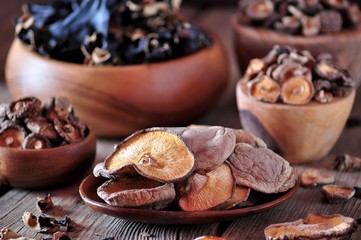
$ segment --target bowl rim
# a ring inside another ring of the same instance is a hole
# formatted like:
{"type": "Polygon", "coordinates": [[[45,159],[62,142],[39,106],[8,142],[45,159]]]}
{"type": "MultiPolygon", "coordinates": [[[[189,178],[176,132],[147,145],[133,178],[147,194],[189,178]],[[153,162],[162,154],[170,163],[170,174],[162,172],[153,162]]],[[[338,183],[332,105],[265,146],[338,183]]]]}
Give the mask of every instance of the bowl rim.
{"type": "Polygon", "coordinates": [[[170,64],[180,62],[185,62],[189,60],[189,58],[194,58],[195,55],[200,55],[205,51],[209,51],[214,50],[217,46],[223,48],[222,44],[219,38],[216,33],[209,28],[201,24],[196,23],[192,22],[195,24],[202,30],[210,37],[212,41],[210,45],[195,52],[180,57],[158,62],[144,63],[139,64],[119,65],[114,65],[92,66],[84,64],[68,62],[59,60],[42,55],[37,52],[33,50],[20,39],[15,36],[12,44],[16,43],[22,50],[26,51],[35,58],[42,61],[46,61],[52,64],[56,64],[65,67],[71,67],[76,68],[74,67],[85,68],[96,68],[103,69],[107,71],[111,71],[111,70],[120,68],[128,70],[133,69],[155,66],[159,66],[163,64],[170,64]]]}
{"type": "Polygon", "coordinates": [[[308,37],[300,35],[293,35],[280,32],[267,28],[261,27],[253,27],[255,26],[240,23],[239,18],[239,13],[234,13],[231,17],[231,21],[230,19],[232,29],[240,35],[244,34],[246,31],[248,35],[253,35],[258,34],[262,36],[261,38],[264,39],[265,37],[275,39],[282,40],[284,41],[279,41],[279,44],[285,44],[282,42],[288,43],[305,45],[310,44],[315,45],[327,41],[334,41],[336,36],[340,41],[340,39],[345,40],[349,40],[353,41],[356,36],[361,38],[361,13],[360,16],[360,20],[355,28],[345,29],[339,32],[332,33],[322,34],[315,36],[308,37]]]}
{"type": "Polygon", "coordinates": [[[88,127],[88,132],[87,136],[80,141],[73,143],[68,144],[49,148],[41,149],[23,149],[6,147],[0,146],[0,153],[3,152],[22,153],[26,154],[27,153],[47,153],[51,154],[53,152],[57,152],[62,150],[77,149],[78,147],[85,146],[89,144],[93,141],[95,140],[96,142],[96,137],[93,131],[88,127]]]}
{"type": "Polygon", "coordinates": [[[237,81],[236,87],[237,103],[239,102],[239,96],[242,95],[250,101],[255,104],[259,105],[263,108],[267,108],[288,109],[292,109],[294,110],[307,107],[308,108],[317,108],[334,104],[348,100],[349,98],[353,98],[352,103],[354,102],[356,94],[356,90],[354,87],[351,92],[348,96],[342,97],[334,97],[332,101],[328,103],[320,103],[313,100],[305,104],[297,105],[288,104],[280,102],[272,103],[265,102],[257,100],[251,97],[249,97],[245,90],[246,86],[245,85],[242,81],[243,81],[243,77],[237,81]]]}

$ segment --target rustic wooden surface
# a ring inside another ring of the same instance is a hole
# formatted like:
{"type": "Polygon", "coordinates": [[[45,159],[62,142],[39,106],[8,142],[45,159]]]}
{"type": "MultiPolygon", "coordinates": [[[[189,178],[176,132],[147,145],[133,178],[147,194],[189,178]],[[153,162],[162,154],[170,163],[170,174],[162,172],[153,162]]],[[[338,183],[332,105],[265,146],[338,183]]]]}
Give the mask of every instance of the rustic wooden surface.
{"type": "MultiPolygon", "coordinates": [[[[361,200],[354,198],[345,203],[335,204],[329,204],[324,201],[319,189],[299,189],[295,196],[283,204],[268,211],[254,215],[240,218],[230,222],[223,222],[210,224],[170,226],[145,224],[127,221],[94,212],[83,203],[78,193],[79,180],[71,185],[55,189],[29,190],[8,188],[4,186],[0,186],[0,228],[9,227],[15,231],[27,236],[41,239],[48,235],[42,234],[36,234],[26,229],[21,221],[21,217],[24,211],[36,212],[35,207],[36,196],[44,196],[48,192],[52,194],[56,207],[54,215],[60,217],[67,215],[72,218],[76,225],[75,231],[69,235],[74,239],[103,239],[110,237],[117,239],[192,239],[204,235],[210,235],[221,236],[227,239],[241,240],[246,239],[264,239],[263,230],[266,226],[272,223],[291,221],[304,217],[309,213],[333,214],[338,213],[357,218],[361,218],[361,200]]],[[[220,37],[226,47],[231,65],[230,69],[232,82],[228,87],[228,91],[217,106],[204,117],[194,123],[221,125],[236,128],[240,127],[237,110],[234,87],[239,77],[239,72],[236,67],[232,43],[232,34],[229,24],[230,17],[237,10],[235,5],[208,6],[200,8],[194,5],[187,5],[181,10],[184,14],[212,28],[220,37]]],[[[0,1],[0,102],[8,102],[12,99],[7,91],[3,78],[6,53],[13,37],[12,18],[20,13],[21,0],[0,1]]],[[[357,156],[361,156],[361,127],[353,127],[344,129],[343,133],[330,154],[323,162],[315,164],[325,166],[332,157],[341,153],[347,153],[357,156]]],[[[96,162],[102,161],[120,139],[98,139],[96,162]]],[[[336,173],[337,183],[361,187],[361,172],[353,173],[336,173]]],[[[351,114],[351,118],[361,118],[360,88],[351,114]]],[[[351,236],[353,240],[361,239],[361,227],[351,236]]],[[[300,171],[309,166],[296,166],[300,171]]]]}

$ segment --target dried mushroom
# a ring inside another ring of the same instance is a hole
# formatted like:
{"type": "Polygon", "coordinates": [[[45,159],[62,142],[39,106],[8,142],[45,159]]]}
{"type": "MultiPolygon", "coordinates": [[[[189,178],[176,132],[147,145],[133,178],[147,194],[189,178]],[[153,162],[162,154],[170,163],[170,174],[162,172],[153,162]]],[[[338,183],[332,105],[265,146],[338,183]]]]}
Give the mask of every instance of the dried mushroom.
{"type": "Polygon", "coordinates": [[[348,155],[349,154],[344,154],[336,157],[334,161],[335,161],[335,164],[334,169],[340,171],[348,172],[349,171],[356,171],[361,170],[361,159],[357,157],[348,155]]]}
{"type": "Polygon", "coordinates": [[[250,145],[243,143],[238,143],[234,151],[227,161],[232,169],[237,184],[243,186],[265,193],[272,193],[283,192],[294,186],[298,177],[295,170],[291,167],[289,163],[271,150],[264,148],[255,148],[250,145]]]}
{"type": "Polygon", "coordinates": [[[254,58],[256,59],[251,59],[246,70],[244,75],[245,77],[245,81],[247,82],[252,79],[256,77],[260,72],[265,71],[266,67],[267,66],[265,61],[262,59],[254,58]]]}
{"type": "Polygon", "coordinates": [[[58,231],[57,233],[56,231],[53,235],[53,240],[71,240],[71,239],[66,233],[58,231]]]}
{"type": "Polygon", "coordinates": [[[201,236],[199,237],[198,237],[192,240],[226,240],[225,238],[214,236],[201,236]]]}
{"type": "Polygon", "coordinates": [[[290,79],[283,84],[281,88],[281,96],[284,102],[289,104],[298,105],[305,104],[309,102],[313,98],[314,94],[314,88],[312,82],[308,80],[305,77],[301,76],[297,76],[299,77],[294,77],[290,79]]]}
{"type": "Polygon", "coordinates": [[[28,149],[44,149],[77,142],[85,138],[88,133],[88,127],[78,119],[74,112],[73,106],[64,98],[52,98],[48,101],[43,103],[38,99],[34,97],[26,97],[7,104],[1,104],[0,111],[0,147],[6,147],[28,149]]]}
{"type": "Polygon", "coordinates": [[[105,159],[104,164],[104,170],[94,174],[105,174],[113,178],[116,178],[124,174],[124,170],[134,169],[140,174],[151,179],[162,182],[174,182],[179,181],[187,177],[193,172],[195,164],[195,156],[179,135],[172,131],[161,128],[152,128],[150,129],[140,130],[127,138],[115,148],[112,154],[105,159]]]}
{"type": "Polygon", "coordinates": [[[227,205],[225,208],[225,209],[229,209],[236,208],[242,205],[248,198],[251,190],[249,188],[237,185],[236,186],[234,192],[231,198],[227,203],[227,205]]]}
{"type": "Polygon", "coordinates": [[[337,185],[326,185],[321,188],[321,191],[328,201],[332,203],[337,203],[341,202],[346,201],[351,198],[355,195],[355,189],[353,188],[337,185]]]}
{"type": "Polygon", "coordinates": [[[220,166],[214,170],[205,174],[205,175],[196,173],[191,176],[188,181],[188,186],[186,187],[186,191],[179,200],[179,205],[183,211],[200,211],[221,208],[221,209],[226,205],[228,200],[232,197],[235,187],[235,183],[231,168],[225,163],[220,166]]]}
{"type": "Polygon", "coordinates": [[[255,99],[267,102],[273,103],[277,101],[280,95],[280,87],[279,83],[278,83],[269,77],[265,75],[262,75],[252,80],[247,83],[248,93],[248,95],[255,99]]]}
{"type": "Polygon", "coordinates": [[[344,29],[353,29],[359,22],[360,11],[358,5],[348,0],[336,1],[338,0],[301,0],[293,1],[265,0],[251,1],[241,0],[239,3],[239,12],[241,24],[250,24],[256,27],[261,27],[273,29],[280,32],[293,35],[312,36],[316,36],[320,34],[325,34],[329,33],[340,32],[344,29]]]}
{"type": "Polygon", "coordinates": [[[120,180],[109,180],[102,184],[97,190],[97,195],[101,198],[107,203],[111,205],[123,207],[135,207],[155,209],[162,209],[167,207],[175,198],[176,193],[175,192],[174,185],[171,183],[162,183],[139,176],[133,176],[133,177],[118,179],[120,180]]]}
{"type": "Polygon", "coordinates": [[[322,172],[316,169],[307,169],[302,172],[300,179],[301,186],[306,187],[315,187],[319,185],[326,184],[330,184],[334,182],[336,180],[335,179],[334,175],[325,173],[326,172],[322,172]]]}
{"type": "Polygon", "coordinates": [[[286,239],[290,240],[305,239],[332,239],[337,240],[346,239],[356,230],[357,226],[356,221],[352,218],[336,214],[334,215],[327,215],[309,214],[306,219],[300,219],[293,222],[280,223],[276,224],[272,224],[265,228],[264,233],[267,240],[279,240],[286,239]]]}
{"type": "Polygon", "coordinates": [[[12,229],[8,228],[2,228],[0,234],[0,239],[3,240],[36,240],[32,238],[23,237],[22,235],[21,235],[13,231],[12,229]]]}
{"type": "Polygon", "coordinates": [[[46,210],[50,209],[54,206],[51,195],[50,194],[49,192],[45,198],[43,198],[37,197],[36,208],[41,212],[45,211],[46,210]]]}
{"type": "Polygon", "coordinates": [[[57,231],[60,229],[60,225],[54,223],[55,219],[50,217],[47,217],[42,215],[38,216],[38,217],[29,212],[24,212],[22,219],[23,223],[34,232],[52,233],[57,231]]]}

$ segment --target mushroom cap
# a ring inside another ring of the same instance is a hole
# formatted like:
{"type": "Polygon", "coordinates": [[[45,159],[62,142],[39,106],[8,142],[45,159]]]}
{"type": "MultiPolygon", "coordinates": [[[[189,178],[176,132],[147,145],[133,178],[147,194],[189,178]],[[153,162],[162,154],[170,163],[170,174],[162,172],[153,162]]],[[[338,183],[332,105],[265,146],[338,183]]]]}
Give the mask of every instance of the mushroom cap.
{"type": "Polygon", "coordinates": [[[311,81],[308,80],[308,79],[303,76],[298,76],[290,79],[285,82],[281,87],[281,97],[283,101],[284,102],[290,104],[299,105],[308,103],[313,98],[314,94],[314,87],[311,81]]]}
{"type": "Polygon", "coordinates": [[[329,184],[334,182],[336,180],[335,179],[334,175],[323,172],[313,168],[311,168],[303,171],[300,178],[301,185],[304,187],[314,187],[321,184],[329,184]]]}
{"type": "Polygon", "coordinates": [[[140,174],[150,179],[162,182],[177,182],[187,177],[193,172],[195,164],[195,157],[193,153],[184,142],[182,138],[175,132],[162,128],[149,128],[134,133],[117,146],[111,155],[106,158],[104,162],[104,170],[109,172],[109,175],[116,178],[128,172],[133,168],[140,174]]]}
{"type": "Polygon", "coordinates": [[[262,75],[247,83],[247,87],[248,91],[248,95],[254,98],[255,99],[267,102],[273,103],[277,101],[280,95],[280,85],[275,81],[269,77],[265,75],[262,75]]]}
{"type": "Polygon", "coordinates": [[[346,201],[354,196],[356,191],[355,190],[354,188],[344,186],[336,185],[326,185],[321,188],[321,191],[328,201],[332,203],[337,203],[341,202],[346,201]]]}

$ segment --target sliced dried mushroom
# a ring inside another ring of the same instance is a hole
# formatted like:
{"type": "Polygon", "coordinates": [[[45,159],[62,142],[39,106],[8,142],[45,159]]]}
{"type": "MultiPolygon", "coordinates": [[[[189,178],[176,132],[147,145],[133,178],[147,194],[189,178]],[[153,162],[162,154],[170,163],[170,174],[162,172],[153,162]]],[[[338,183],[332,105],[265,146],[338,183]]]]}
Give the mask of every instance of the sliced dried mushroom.
{"type": "Polygon", "coordinates": [[[154,209],[161,209],[165,208],[174,200],[176,195],[173,183],[162,183],[139,176],[133,176],[135,177],[124,178],[117,180],[109,180],[104,183],[97,189],[97,193],[99,197],[103,199],[107,204],[123,207],[136,207],[154,209]]]}
{"type": "Polygon", "coordinates": [[[57,97],[59,98],[52,97],[54,98],[51,98],[45,102],[44,102],[42,110],[45,113],[43,113],[47,118],[52,120],[60,118],[61,119],[71,119],[74,115],[74,108],[66,98],[57,97]]]}
{"type": "Polygon", "coordinates": [[[25,129],[21,128],[22,127],[16,125],[10,124],[2,129],[0,132],[0,146],[3,147],[17,148],[21,148],[22,142],[24,141],[26,134],[26,133],[25,129]]]}
{"type": "Polygon", "coordinates": [[[196,173],[191,176],[188,181],[188,185],[185,192],[178,202],[182,210],[187,211],[199,211],[215,209],[222,208],[227,205],[227,201],[231,198],[235,188],[235,183],[231,168],[225,163],[220,166],[214,170],[205,174],[200,174],[196,173]]]}
{"type": "Polygon", "coordinates": [[[21,147],[23,149],[34,149],[36,150],[49,148],[52,146],[49,140],[49,139],[46,138],[39,134],[34,133],[30,133],[32,134],[27,135],[23,141],[21,147]]]}
{"type": "MultiPolygon", "coordinates": [[[[310,81],[312,80],[312,74],[310,70],[306,67],[305,67],[298,63],[294,62],[286,62],[281,64],[273,70],[272,74],[272,78],[276,81],[281,85],[282,85],[292,78],[301,76],[307,80],[310,81]]],[[[293,60],[296,57],[291,57],[291,54],[290,56],[293,60]]]]}
{"type": "Polygon", "coordinates": [[[232,169],[237,184],[243,186],[265,193],[274,193],[286,191],[295,185],[298,177],[295,169],[285,160],[271,150],[266,148],[255,148],[250,145],[243,143],[238,143],[236,146],[234,151],[227,161],[232,169]]]}
{"type": "Polygon", "coordinates": [[[225,206],[225,209],[229,209],[236,208],[243,205],[242,204],[248,199],[251,189],[249,188],[237,185],[236,186],[234,192],[231,198],[227,203],[227,206],[225,206]]]}
{"type": "Polygon", "coordinates": [[[314,65],[314,69],[318,76],[321,78],[329,80],[335,80],[340,77],[340,72],[338,68],[334,66],[331,62],[327,61],[319,61],[314,65]]]}
{"type": "Polygon", "coordinates": [[[319,185],[326,184],[330,184],[334,182],[336,180],[335,179],[334,175],[323,172],[320,171],[320,170],[309,168],[311,169],[307,169],[302,172],[300,179],[301,186],[306,187],[315,187],[319,185]]]}
{"type": "Polygon", "coordinates": [[[247,86],[248,90],[248,95],[255,99],[267,102],[274,103],[279,99],[280,93],[280,85],[275,81],[269,77],[265,75],[262,75],[249,82],[248,82],[247,86]]]}
{"type": "Polygon", "coordinates": [[[263,59],[253,58],[255,59],[251,59],[246,70],[244,75],[244,79],[246,83],[250,80],[257,76],[260,72],[264,72],[266,68],[267,65],[263,59]]]}
{"type": "Polygon", "coordinates": [[[54,206],[51,195],[50,194],[49,192],[45,198],[37,197],[36,208],[41,212],[45,211],[46,210],[50,209],[54,206]]]}
{"type": "Polygon", "coordinates": [[[342,154],[342,155],[337,156],[334,161],[335,161],[335,165],[334,168],[335,170],[348,172],[349,171],[356,171],[361,170],[361,158],[360,158],[346,154],[342,154]]]}
{"type": "Polygon", "coordinates": [[[40,111],[41,107],[41,101],[38,99],[34,97],[27,97],[16,100],[10,103],[8,108],[7,109],[7,114],[8,118],[14,121],[17,120],[38,115],[40,111]]]}
{"type": "Polygon", "coordinates": [[[29,212],[24,212],[22,219],[23,223],[33,231],[38,232],[43,232],[52,233],[57,231],[60,229],[60,225],[56,224],[54,224],[55,219],[50,217],[47,217],[42,215],[38,216],[38,217],[29,212]]]}
{"type": "Polygon", "coordinates": [[[60,137],[56,130],[55,129],[52,123],[47,120],[46,118],[39,116],[38,117],[28,118],[25,122],[26,126],[32,133],[36,133],[41,135],[46,138],[54,142],[58,142],[60,141],[60,137]]]}
{"type": "Polygon", "coordinates": [[[314,88],[312,82],[308,80],[304,77],[302,76],[298,76],[290,79],[284,83],[281,87],[281,97],[284,103],[296,105],[306,104],[306,103],[310,102],[314,95],[314,88]]]}
{"type": "Polygon", "coordinates": [[[23,237],[22,235],[21,235],[13,231],[12,229],[8,228],[2,228],[0,234],[0,239],[3,240],[36,240],[32,238],[23,237]]]}
{"type": "Polygon", "coordinates": [[[254,147],[263,148],[267,148],[267,146],[265,142],[263,140],[252,133],[248,131],[241,129],[233,129],[236,135],[236,143],[246,143],[254,147]]]}
{"type": "Polygon", "coordinates": [[[357,226],[356,221],[352,218],[336,214],[334,215],[327,215],[309,214],[306,219],[300,219],[293,222],[280,223],[276,224],[272,224],[265,228],[264,233],[267,240],[279,240],[286,239],[290,240],[305,239],[333,239],[337,240],[346,239],[356,230],[357,226]]]}
{"type": "Polygon", "coordinates": [[[200,127],[192,126],[188,128],[173,128],[173,130],[180,134],[186,145],[191,149],[195,156],[195,171],[199,173],[205,173],[210,171],[214,169],[223,163],[230,156],[234,149],[236,142],[236,132],[232,129],[219,126],[214,126],[200,127]]]}
{"type": "Polygon", "coordinates": [[[55,130],[61,137],[65,142],[70,143],[74,143],[79,141],[82,140],[82,135],[80,129],[76,125],[71,122],[65,120],[59,119],[54,119],[53,121],[55,130]]]}
{"type": "Polygon", "coordinates": [[[321,188],[321,191],[328,201],[332,203],[337,203],[341,202],[346,201],[351,198],[355,195],[355,189],[353,188],[337,185],[326,185],[321,188]]]}
{"type": "Polygon", "coordinates": [[[71,239],[66,233],[58,231],[59,232],[55,232],[53,235],[53,239],[51,240],[71,240],[71,239]]]}
{"type": "Polygon", "coordinates": [[[305,16],[301,18],[302,28],[302,32],[304,36],[315,36],[319,34],[321,30],[321,19],[319,15],[315,15],[317,16],[308,17],[310,16],[305,16]]]}
{"type": "Polygon", "coordinates": [[[116,177],[123,174],[124,168],[132,169],[133,168],[140,174],[148,178],[162,182],[177,182],[187,177],[193,172],[195,165],[195,157],[193,153],[184,142],[182,138],[176,132],[163,128],[151,128],[138,131],[127,138],[116,147],[111,155],[105,159],[104,169],[108,171],[111,176],[116,177]]]}

